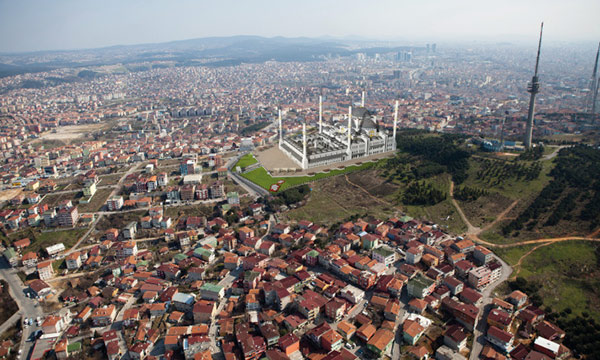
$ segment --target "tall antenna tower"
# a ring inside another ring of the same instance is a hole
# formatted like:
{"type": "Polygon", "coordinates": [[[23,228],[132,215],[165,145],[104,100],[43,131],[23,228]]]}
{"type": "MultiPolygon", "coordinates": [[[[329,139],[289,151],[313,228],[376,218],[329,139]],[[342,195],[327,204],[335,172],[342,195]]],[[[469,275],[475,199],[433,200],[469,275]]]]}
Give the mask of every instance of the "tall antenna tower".
{"type": "Polygon", "coordinates": [[[502,151],[504,148],[504,137],[505,123],[506,119],[508,116],[509,112],[507,111],[505,111],[505,116],[502,120],[501,132],[500,147],[502,151]]]}
{"type": "Polygon", "coordinates": [[[599,43],[594,65],[592,77],[590,87],[590,92],[588,95],[586,103],[586,111],[589,111],[592,119],[596,112],[596,108],[599,86],[599,80],[597,74],[599,57],[600,53],[600,43],[599,43]]]}
{"type": "Polygon", "coordinates": [[[531,82],[528,86],[528,90],[527,91],[531,94],[528,113],[527,124],[524,142],[526,148],[532,148],[532,135],[534,122],[535,108],[535,98],[539,90],[540,85],[538,78],[538,71],[543,29],[543,21],[541,25],[539,41],[536,62],[534,75],[532,78],[531,82]]]}

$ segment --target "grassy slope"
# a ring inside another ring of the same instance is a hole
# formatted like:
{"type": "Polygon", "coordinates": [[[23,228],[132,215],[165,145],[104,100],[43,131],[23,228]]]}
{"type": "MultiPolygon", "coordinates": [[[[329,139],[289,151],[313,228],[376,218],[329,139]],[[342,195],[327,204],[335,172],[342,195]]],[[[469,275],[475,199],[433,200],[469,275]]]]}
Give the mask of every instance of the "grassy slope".
{"type": "Polygon", "coordinates": [[[280,181],[284,181],[279,190],[282,191],[288,188],[307,183],[308,182],[321,179],[354,171],[366,169],[372,167],[375,163],[365,163],[360,165],[346,167],[345,169],[338,169],[325,173],[318,173],[312,176],[298,176],[276,177],[272,177],[262,166],[245,174],[242,174],[242,176],[262,187],[268,190],[270,186],[280,181]]]}
{"type": "MultiPolygon", "coordinates": [[[[450,182],[450,176],[446,174],[443,174],[427,180],[426,181],[433,184],[436,188],[445,192],[446,194],[446,200],[431,206],[426,206],[402,205],[406,212],[412,217],[430,220],[453,233],[460,234],[466,231],[467,227],[463,222],[451,201],[449,192],[450,182]]],[[[401,204],[401,191],[405,188],[407,184],[401,184],[401,189],[398,194],[399,199],[398,200],[401,204]]]]}
{"type": "Polygon", "coordinates": [[[257,163],[257,161],[252,154],[247,154],[245,155],[239,159],[239,161],[235,164],[234,169],[238,167],[238,166],[243,169],[246,167],[251,165],[257,163]]]}
{"type": "MultiPolygon", "coordinates": [[[[308,200],[306,205],[287,212],[286,216],[291,219],[296,220],[301,220],[306,219],[321,224],[330,225],[354,215],[362,216],[366,214],[383,219],[389,217],[395,210],[392,206],[385,203],[376,201],[363,192],[350,185],[343,176],[337,176],[317,182],[312,185],[312,192],[308,200]]],[[[352,173],[349,177],[353,182],[358,182],[357,177],[364,173],[372,173],[370,171],[352,173]]]]}
{"type": "Polygon", "coordinates": [[[514,178],[502,179],[501,183],[497,185],[491,185],[489,181],[484,180],[477,178],[477,173],[481,168],[481,157],[470,158],[469,176],[463,185],[485,189],[491,192],[497,193],[512,200],[533,197],[538,194],[550,180],[548,174],[553,167],[553,163],[550,161],[542,161],[542,170],[538,179],[530,181],[521,180],[517,180],[514,178]]]}
{"type": "Polygon", "coordinates": [[[554,166],[553,161],[542,161],[542,170],[538,178],[532,181],[520,180],[513,178],[501,179],[500,184],[494,184],[495,179],[481,179],[476,176],[481,166],[482,157],[478,156],[470,159],[469,176],[463,185],[487,190],[490,194],[482,197],[473,202],[458,201],[466,215],[474,226],[483,227],[493,221],[500,212],[505,209],[515,200],[519,200],[518,204],[507,215],[505,220],[499,222],[493,227],[479,236],[483,239],[495,243],[510,243],[530,239],[541,238],[555,235],[552,231],[531,233],[521,232],[518,236],[507,238],[501,234],[501,227],[524,210],[551,180],[549,173],[554,166]]]}
{"type": "MultiPolygon", "coordinates": [[[[537,282],[543,286],[539,292],[545,305],[559,312],[567,308],[572,309],[574,317],[585,310],[598,320],[600,316],[600,304],[597,299],[600,294],[600,283],[598,261],[595,251],[595,245],[589,242],[581,241],[569,241],[541,247],[523,259],[518,275],[530,281],[537,282]]],[[[505,249],[494,249],[495,252],[511,265],[515,265],[521,257],[535,246],[528,245],[505,249]]]]}
{"type": "MultiPolygon", "coordinates": [[[[465,231],[466,227],[448,198],[444,201],[432,206],[407,206],[401,203],[403,189],[408,185],[399,181],[388,182],[380,175],[381,169],[369,169],[348,174],[348,178],[352,183],[361,187],[363,189],[358,189],[346,181],[345,177],[337,177],[324,180],[313,184],[313,191],[306,205],[300,208],[287,212],[288,217],[297,220],[307,219],[315,222],[330,224],[340,221],[354,215],[369,215],[383,219],[387,219],[396,212],[403,211],[414,217],[433,221],[455,233],[461,233],[465,231]],[[369,191],[370,196],[364,192],[369,191]]],[[[428,180],[438,188],[447,192],[449,187],[449,176],[441,175],[428,180]]]]}

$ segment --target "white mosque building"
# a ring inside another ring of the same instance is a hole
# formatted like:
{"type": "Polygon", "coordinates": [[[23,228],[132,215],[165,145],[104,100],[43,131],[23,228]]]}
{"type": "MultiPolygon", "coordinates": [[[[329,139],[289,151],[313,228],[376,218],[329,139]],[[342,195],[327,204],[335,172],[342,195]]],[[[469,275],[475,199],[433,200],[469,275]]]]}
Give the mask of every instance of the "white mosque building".
{"type": "Polygon", "coordinates": [[[391,152],[396,150],[396,132],[398,112],[398,101],[396,101],[395,107],[393,131],[391,135],[379,126],[376,117],[364,107],[364,93],[361,107],[349,107],[348,115],[346,116],[347,126],[344,121],[334,124],[324,124],[322,120],[322,97],[319,97],[319,131],[308,134],[304,123],[302,133],[283,137],[281,110],[279,114],[279,149],[303,169],[308,169],[320,166],[329,165],[383,153],[391,152]]]}

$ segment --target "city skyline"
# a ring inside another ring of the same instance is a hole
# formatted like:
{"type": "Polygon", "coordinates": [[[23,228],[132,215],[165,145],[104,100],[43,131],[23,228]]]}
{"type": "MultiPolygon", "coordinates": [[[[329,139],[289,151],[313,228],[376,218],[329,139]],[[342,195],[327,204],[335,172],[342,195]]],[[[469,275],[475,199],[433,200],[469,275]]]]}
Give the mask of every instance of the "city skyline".
{"type": "Polygon", "coordinates": [[[536,1],[524,3],[512,1],[495,4],[484,4],[470,0],[448,3],[436,0],[420,3],[379,1],[374,4],[355,1],[341,3],[333,1],[322,2],[306,1],[300,6],[272,1],[235,4],[229,1],[217,3],[178,1],[174,4],[158,1],[131,1],[125,2],[109,1],[99,4],[87,1],[59,1],[47,3],[36,0],[14,2],[0,1],[0,32],[10,35],[0,39],[0,52],[18,52],[99,48],[109,46],[154,43],[215,36],[254,35],[262,36],[359,38],[371,40],[398,41],[409,43],[461,41],[498,41],[527,42],[535,38],[539,24],[543,20],[547,24],[546,35],[547,43],[595,41],[600,37],[600,24],[593,18],[600,10],[600,3],[583,0],[566,3],[558,1],[536,1]],[[409,14],[423,14],[415,17],[409,14]]]}

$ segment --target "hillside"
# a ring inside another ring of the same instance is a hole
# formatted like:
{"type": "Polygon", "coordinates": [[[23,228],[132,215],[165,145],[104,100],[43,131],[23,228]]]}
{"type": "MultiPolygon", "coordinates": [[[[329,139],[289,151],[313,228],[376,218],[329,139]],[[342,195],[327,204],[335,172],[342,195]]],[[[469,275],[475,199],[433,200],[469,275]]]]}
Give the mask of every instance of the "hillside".
{"type": "Polygon", "coordinates": [[[329,222],[342,221],[343,217],[371,210],[378,211],[382,206],[405,212],[410,215],[437,223],[454,233],[460,234],[469,230],[453,204],[450,193],[451,183],[455,185],[455,196],[467,217],[475,227],[485,227],[493,223],[498,215],[518,200],[525,205],[537,195],[549,180],[548,173],[552,167],[552,162],[513,157],[506,159],[479,151],[469,144],[467,138],[459,135],[444,135],[409,129],[398,132],[398,153],[392,158],[382,161],[370,170],[349,174],[345,177],[319,181],[313,184],[315,196],[311,197],[306,206],[291,213],[292,218],[308,217],[313,218],[325,218],[329,222]],[[361,195],[361,201],[351,201],[355,195],[361,195]],[[337,208],[334,204],[342,204],[344,209],[337,208]],[[323,208],[331,208],[329,212],[324,213],[323,208]],[[330,199],[323,205],[322,198],[330,199]]]}
{"type": "Polygon", "coordinates": [[[508,244],[528,240],[573,236],[586,236],[597,232],[600,222],[600,150],[587,146],[541,148],[522,154],[497,154],[480,151],[465,137],[457,135],[442,135],[416,130],[404,130],[398,134],[398,153],[392,158],[381,161],[370,169],[312,183],[314,194],[304,207],[289,214],[292,219],[307,217],[333,223],[352,215],[379,212],[384,208],[405,212],[412,216],[435,222],[456,234],[469,233],[491,243],[508,244]]]}
{"type": "Polygon", "coordinates": [[[584,145],[580,145],[572,147],[563,148],[553,160],[544,162],[539,181],[533,181],[519,207],[515,208],[508,218],[500,223],[493,229],[486,233],[482,234],[482,238],[489,241],[508,243],[523,239],[534,239],[567,236],[586,236],[597,233],[600,222],[600,150],[584,145]]]}

